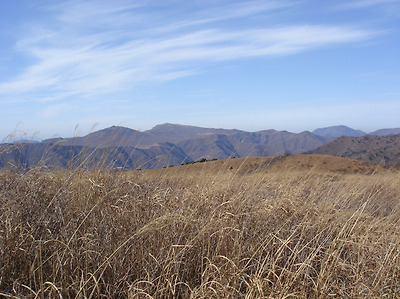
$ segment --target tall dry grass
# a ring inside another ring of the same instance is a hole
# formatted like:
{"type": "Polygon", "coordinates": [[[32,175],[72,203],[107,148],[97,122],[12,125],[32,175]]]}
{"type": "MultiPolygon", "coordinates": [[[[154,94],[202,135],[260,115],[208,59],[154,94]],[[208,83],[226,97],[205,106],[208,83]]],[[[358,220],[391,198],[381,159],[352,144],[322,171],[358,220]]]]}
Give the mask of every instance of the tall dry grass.
{"type": "Polygon", "coordinates": [[[349,175],[324,172],[297,172],[293,171],[269,172],[265,170],[245,175],[234,170],[210,172],[190,170],[190,165],[162,170],[119,172],[73,170],[45,172],[34,171],[24,172],[5,170],[0,172],[0,294],[9,298],[290,298],[400,298],[400,213],[399,174],[349,175]]]}

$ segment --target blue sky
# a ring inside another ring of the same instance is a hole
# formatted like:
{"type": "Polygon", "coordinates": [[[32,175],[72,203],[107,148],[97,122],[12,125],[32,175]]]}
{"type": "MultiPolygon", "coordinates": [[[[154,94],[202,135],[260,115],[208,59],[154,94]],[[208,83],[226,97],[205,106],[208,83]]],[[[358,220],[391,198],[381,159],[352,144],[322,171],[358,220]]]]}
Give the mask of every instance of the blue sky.
{"type": "Polygon", "coordinates": [[[400,127],[400,0],[278,0],[248,1],[202,0],[83,1],[3,0],[0,5],[0,138],[15,132],[41,137],[84,135],[92,131],[114,125],[119,125],[141,130],[147,130],[158,124],[167,122],[207,127],[235,128],[250,131],[273,129],[295,132],[342,124],[369,132],[382,128],[400,127]]]}

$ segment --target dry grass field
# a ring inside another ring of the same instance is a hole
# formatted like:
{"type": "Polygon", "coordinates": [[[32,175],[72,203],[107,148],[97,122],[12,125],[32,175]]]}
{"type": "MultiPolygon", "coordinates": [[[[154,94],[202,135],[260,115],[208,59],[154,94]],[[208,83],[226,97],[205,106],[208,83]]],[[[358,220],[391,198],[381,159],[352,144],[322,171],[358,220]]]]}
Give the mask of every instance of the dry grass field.
{"type": "Polygon", "coordinates": [[[116,172],[80,169],[45,172],[34,170],[24,172],[0,170],[0,294],[6,298],[400,298],[400,173],[398,169],[379,166],[336,157],[309,155],[288,156],[290,157],[233,159],[200,163],[155,170],[116,172]]]}

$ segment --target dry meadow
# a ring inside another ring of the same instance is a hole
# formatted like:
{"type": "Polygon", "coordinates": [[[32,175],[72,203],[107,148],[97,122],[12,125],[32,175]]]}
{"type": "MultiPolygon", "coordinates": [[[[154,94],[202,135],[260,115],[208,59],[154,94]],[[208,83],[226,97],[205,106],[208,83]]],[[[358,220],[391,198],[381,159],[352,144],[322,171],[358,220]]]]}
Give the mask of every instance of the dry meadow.
{"type": "Polygon", "coordinates": [[[400,298],[400,170],[333,157],[312,155],[271,158],[230,159],[152,170],[114,172],[110,171],[75,169],[52,171],[29,170],[24,172],[10,169],[0,170],[0,294],[6,298],[400,298]]]}

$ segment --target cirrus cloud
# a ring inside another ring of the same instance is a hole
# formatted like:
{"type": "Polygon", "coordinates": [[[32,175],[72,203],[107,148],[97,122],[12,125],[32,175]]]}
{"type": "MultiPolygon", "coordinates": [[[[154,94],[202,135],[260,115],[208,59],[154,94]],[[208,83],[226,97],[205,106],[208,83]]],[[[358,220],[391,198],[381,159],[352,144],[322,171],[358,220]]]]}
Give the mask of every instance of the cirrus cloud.
{"type": "Polygon", "coordinates": [[[29,98],[44,101],[50,101],[75,96],[94,96],[133,88],[139,83],[172,80],[202,72],[207,63],[238,60],[254,57],[265,57],[281,55],[288,55],[334,45],[354,43],[370,39],[382,33],[382,31],[335,25],[305,24],[295,25],[275,25],[263,24],[256,26],[244,25],[240,28],[227,26],[226,21],[233,21],[256,14],[266,16],[295,5],[293,2],[268,2],[256,1],[220,6],[218,11],[210,15],[200,11],[178,20],[163,17],[155,10],[146,10],[145,5],[133,5],[128,2],[84,2],[75,1],[51,6],[52,18],[52,27],[44,21],[29,25],[29,30],[23,35],[15,36],[18,40],[16,49],[20,54],[31,58],[31,63],[25,66],[18,75],[0,82],[0,95],[18,95],[22,98],[29,93],[29,98]]]}

